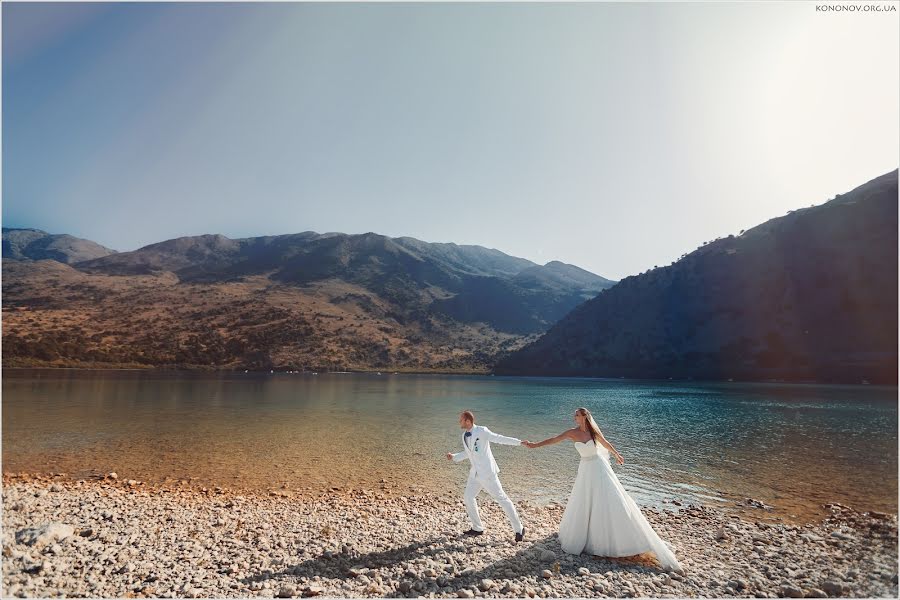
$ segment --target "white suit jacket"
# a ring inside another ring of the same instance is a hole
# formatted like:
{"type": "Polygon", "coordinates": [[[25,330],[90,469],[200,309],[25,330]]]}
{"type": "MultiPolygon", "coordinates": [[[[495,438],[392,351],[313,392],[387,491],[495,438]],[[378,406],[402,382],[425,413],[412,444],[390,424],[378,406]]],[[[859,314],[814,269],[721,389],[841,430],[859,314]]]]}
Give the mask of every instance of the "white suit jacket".
{"type": "Polygon", "coordinates": [[[463,451],[453,454],[453,461],[458,462],[469,459],[471,464],[470,476],[478,474],[485,476],[499,473],[499,468],[492,454],[490,447],[490,441],[505,445],[520,445],[522,441],[516,438],[499,435],[491,431],[487,427],[475,425],[471,430],[471,434],[467,443],[464,430],[462,435],[463,445],[463,451]]]}

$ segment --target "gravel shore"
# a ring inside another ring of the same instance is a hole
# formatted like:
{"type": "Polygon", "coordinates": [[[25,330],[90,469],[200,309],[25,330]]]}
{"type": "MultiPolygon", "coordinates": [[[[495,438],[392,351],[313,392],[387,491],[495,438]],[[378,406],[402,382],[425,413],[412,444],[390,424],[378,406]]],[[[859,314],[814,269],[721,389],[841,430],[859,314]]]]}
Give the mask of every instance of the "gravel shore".
{"type": "Polygon", "coordinates": [[[3,596],[76,597],[464,597],[897,597],[897,515],[861,513],[839,505],[826,505],[832,514],[821,523],[802,526],[749,521],[708,507],[683,506],[676,512],[645,509],[646,516],[663,539],[672,545],[685,573],[664,573],[649,554],[620,560],[568,555],[561,551],[556,534],[564,506],[518,503],[527,539],[516,545],[502,510],[486,496],[479,498],[487,533],[475,539],[458,535],[468,527],[460,489],[443,495],[401,496],[389,490],[337,490],[317,496],[282,492],[258,495],[184,486],[155,487],[116,478],[82,481],[19,474],[3,476],[3,596]]]}

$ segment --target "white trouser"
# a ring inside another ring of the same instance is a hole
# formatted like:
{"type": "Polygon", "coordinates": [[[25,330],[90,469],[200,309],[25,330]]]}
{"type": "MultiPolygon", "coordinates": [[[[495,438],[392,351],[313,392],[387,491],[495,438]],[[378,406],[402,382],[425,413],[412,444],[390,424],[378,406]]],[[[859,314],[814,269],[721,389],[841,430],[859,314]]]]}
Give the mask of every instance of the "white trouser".
{"type": "Polygon", "coordinates": [[[467,512],[474,530],[479,531],[484,530],[476,501],[476,497],[481,490],[487,491],[504,510],[515,533],[521,533],[523,529],[514,505],[504,491],[496,474],[489,473],[485,477],[474,474],[469,477],[464,495],[467,512]]]}

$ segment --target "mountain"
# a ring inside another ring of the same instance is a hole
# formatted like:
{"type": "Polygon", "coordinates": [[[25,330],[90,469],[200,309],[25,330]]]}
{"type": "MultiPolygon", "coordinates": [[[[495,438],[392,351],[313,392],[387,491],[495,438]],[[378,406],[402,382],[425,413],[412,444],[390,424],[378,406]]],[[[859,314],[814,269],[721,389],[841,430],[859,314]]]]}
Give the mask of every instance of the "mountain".
{"type": "MultiPolygon", "coordinates": [[[[91,261],[78,265],[80,270],[113,274],[140,274],[163,270],[174,272],[183,280],[211,280],[245,275],[266,271],[276,271],[280,280],[309,281],[336,275],[354,278],[363,277],[366,270],[380,271],[379,265],[389,269],[400,265],[418,274],[422,268],[433,267],[445,272],[462,275],[512,277],[525,269],[537,266],[528,260],[509,256],[501,252],[477,246],[429,243],[409,238],[391,238],[371,233],[356,235],[336,233],[318,234],[313,231],[296,234],[239,239],[233,240],[221,235],[207,235],[180,238],[150,245],[135,251],[91,261]]],[[[587,274],[595,280],[606,281],[595,275],[587,274]]]]}
{"type": "MultiPolygon", "coordinates": [[[[497,250],[474,245],[459,245],[452,243],[428,243],[409,237],[393,238],[395,243],[413,252],[424,256],[428,256],[451,267],[473,275],[492,276],[514,276],[527,268],[535,266],[532,262],[525,259],[510,256],[497,250]]],[[[596,279],[602,279],[595,275],[591,274],[596,279]]]]}
{"type": "Polygon", "coordinates": [[[357,235],[307,232],[288,235],[234,239],[219,235],[185,237],[65,265],[49,261],[29,262],[3,261],[4,365],[38,362],[193,366],[216,368],[256,368],[381,369],[485,371],[502,355],[526,343],[577,305],[615,283],[568,264],[552,263],[543,266],[479,246],[428,243],[410,238],[392,238],[372,233],[357,235]]]}
{"type": "Polygon", "coordinates": [[[436,306],[448,315],[463,321],[484,321],[502,330],[521,334],[538,333],[567,314],[571,308],[595,296],[615,283],[574,266],[555,261],[543,266],[531,265],[510,278],[484,277],[468,281],[466,286],[452,297],[434,302],[436,306]]]}
{"type": "Polygon", "coordinates": [[[543,289],[547,288],[568,289],[575,289],[580,288],[590,292],[587,296],[592,297],[604,289],[611,287],[617,282],[605,279],[576,266],[556,261],[552,261],[542,266],[536,265],[530,266],[516,273],[513,279],[519,286],[530,289],[543,289]]]}
{"type": "Polygon", "coordinates": [[[542,266],[483,247],[451,244],[432,244],[409,238],[392,238],[372,233],[354,235],[305,233],[233,240],[220,235],[208,235],[170,240],[136,250],[78,263],[76,269],[88,273],[115,275],[140,275],[163,271],[171,272],[183,283],[222,283],[264,274],[272,281],[286,285],[301,286],[329,280],[338,280],[361,287],[391,302],[396,313],[411,319],[424,314],[425,308],[463,322],[483,322],[500,331],[524,335],[541,332],[578,304],[615,283],[584,270],[557,262],[542,266]]]}
{"type": "Polygon", "coordinates": [[[3,227],[2,232],[2,250],[3,258],[15,260],[39,260],[50,259],[69,264],[107,256],[116,252],[91,241],[64,234],[56,235],[35,229],[20,229],[3,227]]]}
{"type": "Polygon", "coordinates": [[[796,210],[741,233],[709,242],[670,266],[625,279],[576,308],[534,342],[501,360],[494,372],[501,374],[619,377],[733,379],[897,383],[898,237],[898,172],[894,170],[819,206],[796,210]]]}

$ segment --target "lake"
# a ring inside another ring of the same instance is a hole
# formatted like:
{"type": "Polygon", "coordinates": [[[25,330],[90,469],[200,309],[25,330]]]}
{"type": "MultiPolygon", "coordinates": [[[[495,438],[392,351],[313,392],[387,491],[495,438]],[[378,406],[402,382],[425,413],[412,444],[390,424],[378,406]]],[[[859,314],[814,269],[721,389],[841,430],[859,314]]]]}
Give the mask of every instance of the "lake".
{"type": "MultiPolygon", "coordinates": [[[[261,490],[322,490],[343,487],[430,491],[461,497],[468,465],[447,462],[445,452],[461,450],[458,412],[473,409],[480,423],[501,434],[538,441],[571,427],[573,410],[581,405],[590,408],[605,435],[625,457],[626,465],[614,467],[621,481],[640,505],[661,506],[670,498],[753,512],[736,504],[750,497],[775,507],[763,515],[800,523],[823,516],[822,503],[837,502],[859,509],[897,513],[897,387],[677,382],[560,378],[367,374],[211,373],[5,369],[2,384],[3,472],[63,472],[77,479],[116,470],[120,477],[156,483],[189,478],[198,485],[261,490]]],[[[493,445],[504,486],[513,500],[566,501],[579,459],[570,441],[539,449],[493,445]]]]}

